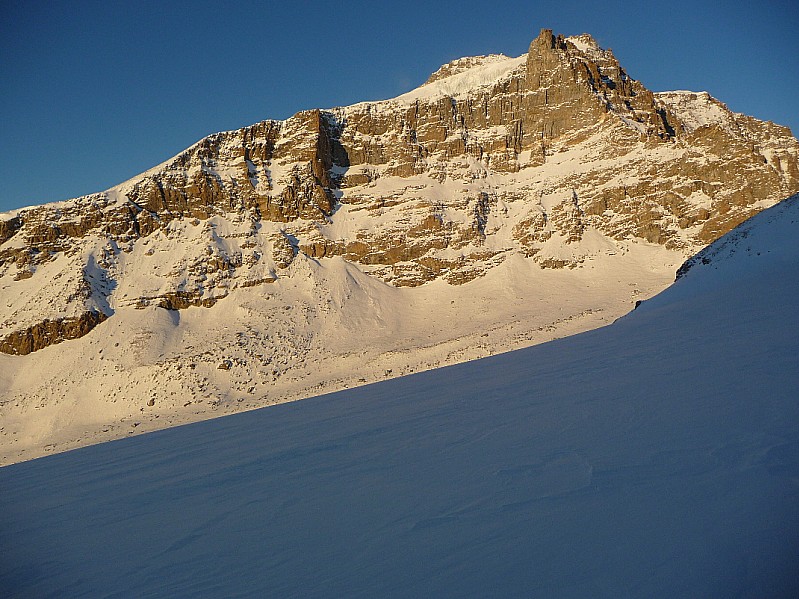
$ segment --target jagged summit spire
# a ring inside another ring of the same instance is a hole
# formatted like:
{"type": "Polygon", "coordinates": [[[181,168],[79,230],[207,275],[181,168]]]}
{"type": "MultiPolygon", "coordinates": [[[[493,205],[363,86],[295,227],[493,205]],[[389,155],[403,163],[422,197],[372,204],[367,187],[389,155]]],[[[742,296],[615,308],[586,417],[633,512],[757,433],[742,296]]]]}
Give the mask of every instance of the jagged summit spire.
{"type": "Polygon", "coordinates": [[[565,49],[564,38],[562,34],[554,35],[552,29],[542,28],[539,33],[539,34],[531,43],[530,47],[545,48],[552,50],[558,48],[565,49]]]}
{"type": "Polygon", "coordinates": [[[531,43],[528,51],[527,62],[527,78],[528,86],[534,88],[542,86],[541,75],[557,67],[559,61],[556,49],[558,46],[558,39],[562,40],[562,36],[554,37],[552,29],[542,29],[538,36],[531,43]]]}

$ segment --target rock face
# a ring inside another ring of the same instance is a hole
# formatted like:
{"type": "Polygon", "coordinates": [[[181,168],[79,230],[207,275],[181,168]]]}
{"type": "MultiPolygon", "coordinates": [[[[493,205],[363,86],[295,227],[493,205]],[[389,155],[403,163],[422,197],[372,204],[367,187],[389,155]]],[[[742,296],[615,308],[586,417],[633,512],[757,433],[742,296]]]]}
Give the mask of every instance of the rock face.
{"type": "Polygon", "coordinates": [[[687,257],[752,215],[799,190],[799,144],[787,128],[734,113],[705,93],[673,92],[654,94],[628,75],[610,51],[601,49],[589,35],[563,38],[543,29],[524,56],[515,59],[497,55],[460,59],[442,67],[423,86],[395,99],[332,109],[304,111],[285,121],[266,121],[238,130],[211,135],[162,165],[103,193],[0,215],[0,279],[4,303],[0,308],[0,352],[22,355],[87,333],[122,306],[159,306],[170,310],[213,305],[235,289],[270,283],[284,275],[299,253],[316,260],[340,256],[367,274],[396,287],[414,287],[439,278],[455,286],[469,282],[516,254],[547,268],[579,268],[602,247],[626,241],[655,244],[687,257]],[[147,276],[131,277],[132,268],[149,262],[154,266],[147,276]],[[189,228],[199,235],[190,247],[181,242],[189,228]]]}
{"type": "Polygon", "coordinates": [[[108,317],[103,313],[95,311],[87,311],[77,317],[67,317],[54,320],[46,319],[26,329],[15,331],[5,337],[0,343],[0,351],[10,354],[27,354],[62,341],[81,337],[89,332],[98,324],[108,317]]]}

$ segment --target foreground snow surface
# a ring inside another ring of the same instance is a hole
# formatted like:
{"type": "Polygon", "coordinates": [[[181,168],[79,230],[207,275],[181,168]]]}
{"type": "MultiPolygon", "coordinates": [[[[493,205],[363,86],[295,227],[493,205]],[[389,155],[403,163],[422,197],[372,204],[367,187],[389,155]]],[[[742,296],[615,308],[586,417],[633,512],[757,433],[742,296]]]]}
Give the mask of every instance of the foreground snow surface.
{"type": "Polygon", "coordinates": [[[86,448],[0,469],[0,586],[9,596],[148,596],[457,597],[516,596],[555,597],[795,597],[799,592],[799,387],[797,305],[799,294],[798,203],[795,199],[768,210],[716,245],[674,286],[610,327],[518,351],[319,397],[86,448]]]}

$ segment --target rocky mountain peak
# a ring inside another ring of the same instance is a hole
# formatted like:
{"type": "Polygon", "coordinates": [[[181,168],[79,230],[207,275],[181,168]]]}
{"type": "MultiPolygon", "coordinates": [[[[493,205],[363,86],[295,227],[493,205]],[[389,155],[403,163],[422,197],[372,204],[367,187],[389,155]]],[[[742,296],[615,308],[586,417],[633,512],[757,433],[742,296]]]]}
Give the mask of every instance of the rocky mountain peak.
{"type": "Polygon", "coordinates": [[[542,57],[556,50],[566,50],[565,37],[562,34],[554,35],[551,29],[542,28],[536,38],[531,41],[528,53],[534,57],[542,57]]]}
{"type": "Polygon", "coordinates": [[[396,287],[418,287],[437,278],[452,285],[465,285],[517,254],[543,268],[580,268],[596,257],[622,254],[621,246],[630,242],[655,244],[683,258],[763,208],[799,190],[799,145],[787,129],[734,113],[708,95],[685,92],[654,94],[627,74],[616,58],[587,34],[567,38],[543,28],[523,57],[511,58],[498,54],[458,59],[438,69],[424,85],[397,98],[330,109],[305,110],[284,121],[267,120],[242,129],[211,135],[167,162],[104,193],[0,215],[0,277],[3,293],[13,295],[0,315],[0,351],[23,354],[84,333],[126,306],[176,308],[211,306],[238,288],[255,287],[287,277],[296,258],[324,261],[339,257],[369,276],[396,287]],[[133,275],[160,244],[179,244],[178,235],[197,235],[197,246],[172,250],[177,257],[155,275],[133,275]],[[53,276],[63,284],[57,299],[51,299],[53,276]]]}
{"type": "Polygon", "coordinates": [[[665,107],[656,103],[653,94],[640,83],[630,78],[610,50],[602,50],[588,33],[568,39],[544,28],[530,46],[526,61],[526,85],[539,106],[543,105],[550,128],[547,136],[559,136],[574,127],[583,128],[601,120],[606,113],[615,113],[648,137],[671,138],[680,124],[678,118],[665,107]]]}

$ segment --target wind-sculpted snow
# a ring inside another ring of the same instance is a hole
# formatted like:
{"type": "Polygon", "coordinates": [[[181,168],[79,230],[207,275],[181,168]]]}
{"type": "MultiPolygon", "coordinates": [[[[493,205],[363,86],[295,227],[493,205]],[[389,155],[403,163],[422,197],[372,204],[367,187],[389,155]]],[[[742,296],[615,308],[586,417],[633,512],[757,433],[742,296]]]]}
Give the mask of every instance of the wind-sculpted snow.
{"type": "Polygon", "coordinates": [[[799,591],[796,569],[799,552],[799,338],[795,320],[799,293],[799,197],[760,214],[744,228],[714,245],[712,262],[697,265],[670,288],[612,326],[514,352],[319,397],[78,450],[0,469],[0,555],[0,585],[8,596],[93,596],[512,597],[796,597],[799,591]]]}

